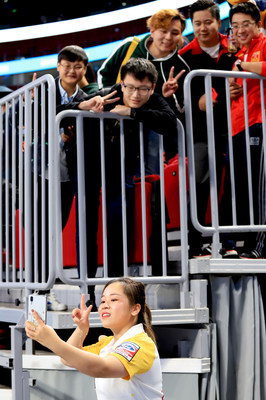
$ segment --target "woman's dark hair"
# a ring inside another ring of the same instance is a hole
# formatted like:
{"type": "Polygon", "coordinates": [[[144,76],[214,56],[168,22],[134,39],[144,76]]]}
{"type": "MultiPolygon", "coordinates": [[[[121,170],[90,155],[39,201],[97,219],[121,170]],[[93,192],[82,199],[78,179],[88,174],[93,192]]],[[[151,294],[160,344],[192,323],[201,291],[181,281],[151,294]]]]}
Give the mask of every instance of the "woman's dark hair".
{"type": "Polygon", "coordinates": [[[84,61],[83,62],[86,67],[88,63],[88,58],[84,49],[79,46],[75,45],[70,45],[68,46],[67,46],[62,49],[61,50],[58,55],[58,62],[59,64],[62,60],[66,60],[70,62],[80,61],[84,61]]]}
{"type": "Polygon", "coordinates": [[[131,58],[122,66],[121,71],[121,79],[124,80],[125,76],[128,74],[132,75],[135,78],[141,81],[147,77],[152,84],[156,84],[158,77],[158,73],[155,67],[150,61],[143,58],[131,58]]]}
{"type": "Polygon", "coordinates": [[[230,23],[232,22],[232,18],[234,14],[238,13],[242,13],[251,16],[251,17],[256,23],[257,24],[260,20],[261,22],[261,14],[259,8],[254,4],[250,2],[245,2],[247,3],[241,3],[237,4],[230,9],[229,17],[230,23]]]}
{"type": "Polygon", "coordinates": [[[96,77],[92,66],[89,62],[87,65],[87,69],[85,75],[85,76],[89,83],[96,82],[96,77]]]}
{"type": "Polygon", "coordinates": [[[190,16],[193,21],[193,16],[195,12],[201,11],[208,10],[212,16],[213,17],[218,21],[220,20],[220,13],[218,5],[213,1],[211,0],[199,0],[197,1],[191,5],[190,10],[190,16]]]}
{"type": "Polygon", "coordinates": [[[151,322],[152,318],[150,309],[146,303],[145,290],[145,285],[141,282],[134,281],[133,279],[126,277],[115,279],[108,282],[105,286],[103,290],[111,284],[116,282],[121,283],[125,294],[129,300],[129,305],[133,306],[140,303],[141,308],[138,317],[138,323],[142,323],[145,331],[150,338],[156,343],[156,340],[154,332],[152,328],[151,322]]]}

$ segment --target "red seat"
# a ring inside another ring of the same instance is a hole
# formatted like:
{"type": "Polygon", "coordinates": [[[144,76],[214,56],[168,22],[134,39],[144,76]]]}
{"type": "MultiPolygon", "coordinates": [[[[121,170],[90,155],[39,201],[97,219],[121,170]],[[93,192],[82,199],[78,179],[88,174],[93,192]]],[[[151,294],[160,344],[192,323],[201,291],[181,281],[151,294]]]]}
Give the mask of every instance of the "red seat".
{"type": "MultiPolygon", "coordinates": [[[[165,192],[165,196],[166,204],[170,222],[166,225],[168,230],[180,229],[180,215],[179,192],[179,158],[177,154],[168,164],[164,169],[165,192]]],[[[187,164],[186,160],[186,180],[187,192],[188,190],[188,179],[187,164]]]]}
{"type": "MultiPolygon", "coordinates": [[[[128,252],[128,260],[129,264],[134,264],[143,263],[143,251],[142,228],[142,219],[141,196],[141,182],[136,180],[135,187],[135,196],[134,219],[133,224],[131,229],[130,236],[128,252]]],[[[146,229],[147,251],[147,262],[150,262],[149,246],[149,242],[151,235],[152,227],[151,208],[152,186],[152,181],[157,178],[146,177],[145,186],[146,217],[146,229]]]]}

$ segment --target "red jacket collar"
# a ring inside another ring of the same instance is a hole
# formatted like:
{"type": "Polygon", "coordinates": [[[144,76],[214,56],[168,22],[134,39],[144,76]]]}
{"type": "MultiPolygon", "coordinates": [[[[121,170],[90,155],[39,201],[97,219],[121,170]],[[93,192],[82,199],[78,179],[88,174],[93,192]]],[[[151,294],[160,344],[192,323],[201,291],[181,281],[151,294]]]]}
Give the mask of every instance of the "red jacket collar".
{"type": "MultiPolygon", "coordinates": [[[[180,56],[181,55],[185,53],[189,50],[191,49],[192,50],[192,54],[201,54],[203,51],[199,44],[198,40],[199,39],[195,38],[183,48],[179,51],[180,56]]],[[[227,36],[222,34],[218,33],[220,40],[220,45],[222,48],[221,52],[226,52],[228,51],[228,47],[227,36]]]]}
{"type": "Polygon", "coordinates": [[[261,31],[258,37],[252,39],[249,48],[249,50],[247,50],[246,46],[244,46],[236,53],[236,57],[240,58],[244,56],[247,53],[251,52],[258,42],[264,38],[264,36],[262,32],[261,31]]]}

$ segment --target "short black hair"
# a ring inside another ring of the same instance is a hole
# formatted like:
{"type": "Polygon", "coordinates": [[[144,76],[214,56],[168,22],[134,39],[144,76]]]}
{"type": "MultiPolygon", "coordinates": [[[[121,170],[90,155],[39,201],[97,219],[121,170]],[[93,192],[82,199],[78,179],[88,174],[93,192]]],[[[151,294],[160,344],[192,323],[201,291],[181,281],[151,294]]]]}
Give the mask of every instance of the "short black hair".
{"type": "Polygon", "coordinates": [[[88,62],[88,58],[84,49],[79,46],[75,45],[70,45],[68,46],[67,46],[62,49],[61,50],[58,55],[58,63],[60,63],[63,59],[68,61],[71,62],[79,61],[83,61],[84,65],[87,66],[88,62]]]}
{"type": "Polygon", "coordinates": [[[149,60],[142,58],[131,58],[122,66],[121,71],[121,80],[125,80],[124,79],[127,73],[131,75],[135,78],[139,80],[143,80],[146,76],[152,84],[156,84],[158,77],[158,73],[154,65],[149,60]]]}
{"type": "Polygon", "coordinates": [[[232,18],[234,14],[238,13],[242,13],[248,15],[250,15],[252,19],[256,22],[256,25],[260,20],[261,22],[261,14],[259,8],[254,4],[250,2],[245,2],[247,3],[241,3],[237,4],[230,9],[229,17],[230,23],[232,22],[232,18]]]}
{"type": "Polygon", "coordinates": [[[208,10],[214,18],[218,21],[220,20],[220,13],[218,5],[213,1],[211,0],[198,0],[190,6],[190,16],[193,21],[193,16],[195,12],[200,11],[208,10]]]}

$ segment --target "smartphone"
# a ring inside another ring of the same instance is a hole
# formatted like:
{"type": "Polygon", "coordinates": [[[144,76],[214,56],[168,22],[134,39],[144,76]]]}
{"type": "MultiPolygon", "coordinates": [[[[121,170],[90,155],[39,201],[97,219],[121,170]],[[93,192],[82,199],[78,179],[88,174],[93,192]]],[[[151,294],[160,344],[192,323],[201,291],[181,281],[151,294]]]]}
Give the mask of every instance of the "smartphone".
{"type": "Polygon", "coordinates": [[[47,311],[47,297],[48,296],[44,295],[33,294],[28,296],[28,321],[37,326],[37,323],[34,317],[33,318],[32,310],[36,311],[42,320],[46,323],[47,311]]]}

